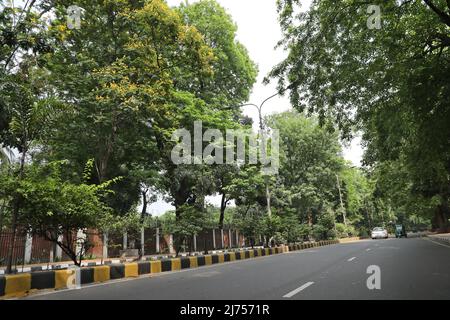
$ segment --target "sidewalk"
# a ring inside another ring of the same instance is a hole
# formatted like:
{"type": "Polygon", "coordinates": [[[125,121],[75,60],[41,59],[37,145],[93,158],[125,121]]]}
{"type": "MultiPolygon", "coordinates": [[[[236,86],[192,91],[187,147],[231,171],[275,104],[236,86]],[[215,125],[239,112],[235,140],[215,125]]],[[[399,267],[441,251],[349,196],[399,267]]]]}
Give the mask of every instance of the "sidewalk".
{"type": "Polygon", "coordinates": [[[420,238],[430,236],[428,235],[432,234],[431,232],[427,231],[423,231],[419,232],[407,232],[407,237],[410,238],[415,238],[419,237],[420,238]]]}
{"type": "Polygon", "coordinates": [[[446,245],[450,245],[450,233],[441,234],[429,234],[428,236],[430,239],[435,241],[446,245]]]}

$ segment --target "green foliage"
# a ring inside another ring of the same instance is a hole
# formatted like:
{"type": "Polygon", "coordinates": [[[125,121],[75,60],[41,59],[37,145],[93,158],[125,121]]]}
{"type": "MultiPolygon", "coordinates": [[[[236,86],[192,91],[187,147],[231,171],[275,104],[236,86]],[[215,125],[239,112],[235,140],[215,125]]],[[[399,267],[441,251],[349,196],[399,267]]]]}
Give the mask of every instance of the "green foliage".
{"type": "Polygon", "coordinates": [[[328,239],[328,233],[331,231],[324,226],[320,224],[315,224],[312,228],[312,237],[317,241],[324,240],[328,239]]]}
{"type": "Polygon", "coordinates": [[[280,217],[275,215],[270,216],[272,217],[266,216],[262,219],[262,231],[261,229],[262,234],[266,239],[266,245],[268,245],[271,238],[280,230],[282,222],[280,217]]]}
{"type": "Polygon", "coordinates": [[[287,242],[283,235],[279,232],[275,232],[274,237],[273,235],[273,240],[275,245],[281,245],[287,243],[287,242]]]}
{"type": "MultiPolygon", "coordinates": [[[[353,226],[349,225],[345,226],[343,223],[336,223],[336,235],[338,238],[342,238],[349,237],[359,236],[360,234],[353,226]]],[[[367,234],[367,233],[368,232],[364,233],[367,234]]]]}
{"type": "Polygon", "coordinates": [[[292,208],[297,208],[297,213],[302,222],[306,221],[313,211],[320,210],[329,202],[336,202],[336,174],[342,168],[343,160],[340,155],[341,149],[336,131],[331,133],[320,127],[315,119],[307,119],[302,115],[295,112],[286,112],[269,117],[268,123],[274,128],[280,130],[280,164],[278,185],[285,190],[283,197],[288,201],[286,205],[292,208]]]}
{"type": "MultiPolygon", "coordinates": [[[[186,24],[194,26],[204,37],[206,44],[212,48],[214,59],[211,64],[213,76],[209,78],[191,77],[189,73],[184,73],[177,85],[183,88],[189,87],[188,91],[194,90],[204,101],[217,107],[237,106],[247,101],[249,97],[250,90],[256,81],[257,70],[256,66],[250,58],[246,49],[241,43],[236,40],[237,27],[228,13],[215,0],[203,0],[190,4],[182,3],[177,10],[180,14],[186,24]]],[[[236,107],[235,112],[241,112],[236,107]]]]}
{"type": "Polygon", "coordinates": [[[183,209],[183,214],[178,217],[177,218],[175,212],[171,211],[164,214],[160,219],[162,227],[163,232],[167,234],[173,234],[175,246],[175,250],[177,255],[182,249],[186,240],[191,239],[194,235],[198,235],[200,231],[204,229],[206,225],[206,214],[200,210],[192,206],[185,206],[183,209]]]}
{"type": "Polygon", "coordinates": [[[312,232],[312,227],[306,224],[300,224],[298,227],[298,234],[301,240],[309,238],[312,232]]]}
{"type": "MultiPolygon", "coordinates": [[[[236,40],[237,28],[230,15],[214,0],[204,0],[170,9],[163,0],[141,1],[74,1],[84,9],[81,29],[67,28],[65,1],[41,1],[22,2],[15,10],[4,8],[0,14],[0,215],[0,227],[21,225],[57,243],[63,234],[66,243],[58,243],[77,262],[77,255],[69,245],[82,241],[73,232],[90,228],[114,232],[137,232],[144,226],[161,225],[164,232],[174,234],[177,253],[185,241],[205,228],[233,227],[240,230],[255,245],[261,236],[278,244],[365,234],[376,225],[389,227],[398,222],[417,229],[426,227],[431,217],[435,226],[445,226],[448,214],[450,158],[449,131],[449,48],[448,23],[440,19],[427,1],[373,2],[382,6],[382,29],[367,29],[365,7],[358,1],[314,1],[310,11],[297,15],[298,0],[279,0],[278,5],[283,36],[281,43],[288,51],[288,57],[273,69],[270,76],[278,79],[281,93],[289,84],[291,101],[296,110],[273,115],[265,119],[268,128],[280,130],[280,167],[278,176],[264,177],[260,165],[173,165],[169,154],[175,144],[170,138],[175,129],[186,128],[192,135],[194,121],[202,121],[204,128],[241,129],[243,116],[238,106],[246,102],[257,75],[257,68],[243,45],[236,40]],[[368,169],[354,168],[344,161],[339,137],[349,138],[354,129],[362,131],[368,169]],[[176,208],[157,220],[148,216],[145,207],[137,213],[138,201],[150,202],[152,191],[162,193],[176,208]],[[218,193],[223,199],[220,209],[206,206],[206,197],[218,193]],[[267,216],[266,184],[270,188],[272,216],[267,216]],[[19,164],[12,161],[3,148],[18,152],[19,164]],[[341,182],[342,209],[336,179],[341,182]],[[45,23],[43,13],[48,13],[49,23],[45,23]],[[233,200],[237,207],[228,207],[233,200]]],[[[440,9],[448,4],[436,0],[440,9]]],[[[247,140],[247,158],[252,151],[247,140]]]]}
{"type": "MultiPolygon", "coordinates": [[[[256,80],[257,71],[244,46],[235,40],[237,29],[229,14],[214,1],[202,1],[192,4],[183,4],[176,9],[184,24],[197,31],[202,35],[202,39],[210,52],[208,63],[210,73],[206,73],[192,64],[186,63],[175,72],[175,80],[173,84],[175,90],[173,111],[176,121],[168,130],[169,135],[175,128],[186,128],[192,133],[193,122],[201,120],[204,128],[214,128],[223,131],[227,129],[236,129],[240,127],[237,121],[241,116],[239,108],[230,109],[225,107],[236,106],[246,101],[252,86],[256,80]]],[[[166,173],[162,180],[162,189],[168,193],[168,198],[177,209],[177,217],[182,215],[184,205],[204,206],[204,196],[217,192],[223,196],[223,212],[232,197],[229,186],[236,173],[236,166],[206,166],[200,165],[175,167],[167,157],[162,163],[166,173]]],[[[169,154],[173,144],[169,142],[161,152],[164,157],[169,154]]],[[[219,216],[219,228],[223,223],[223,216],[219,216]]]]}
{"type": "Polygon", "coordinates": [[[266,213],[264,212],[262,207],[258,205],[249,205],[245,206],[239,206],[236,213],[235,218],[235,224],[237,228],[249,241],[252,247],[259,243],[259,237],[264,231],[263,219],[266,213]]]}
{"type": "MultiPolygon", "coordinates": [[[[450,38],[448,30],[450,26],[449,3],[444,1],[374,1],[369,4],[379,5],[382,13],[380,30],[367,28],[367,21],[370,15],[366,11],[368,4],[360,1],[313,1],[308,12],[298,13],[297,6],[300,1],[283,0],[278,2],[278,7],[283,35],[280,45],[289,51],[288,57],[273,69],[270,76],[278,78],[280,90],[289,85],[291,102],[296,109],[318,116],[321,124],[329,126],[333,123],[338,125],[344,137],[349,137],[355,128],[362,131],[364,144],[367,148],[365,162],[373,166],[396,161],[407,174],[401,190],[409,201],[419,206],[426,199],[439,198],[439,203],[434,207],[436,224],[444,229],[448,225],[449,199],[450,195],[449,182],[450,162],[449,127],[450,115],[448,105],[450,98],[449,68],[450,38]]],[[[393,210],[403,210],[401,206],[388,196],[375,201],[378,212],[393,210]]],[[[349,205],[354,217],[361,205],[360,199],[349,194],[349,205]]],[[[422,214],[428,216],[427,209],[422,214]]]]}
{"type": "Polygon", "coordinates": [[[327,210],[325,213],[320,216],[317,222],[312,228],[312,234],[314,238],[316,241],[323,240],[332,239],[336,237],[336,234],[334,230],[335,221],[333,212],[331,210],[327,210]]]}
{"type": "Polygon", "coordinates": [[[280,215],[281,221],[280,231],[282,236],[286,243],[293,243],[301,241],[309,235],[309,231],[305,229],[306,225],[300,224],[298,218],[294,212],[285,212],[280,215]]]}
{"type": "Polygon", "coordinates": [[[94,159],[95,175],[91,177],[91,183],[100,183],[120,175],[124,177],[122,181],[114,185],[115,196],[107,199],[107,203],[120,215],[126,215],[140,199],[141,191],[150,185],[157,188],[162,186],[156,178],[161,168],[160,158],[166,156],[171,132],[182,124],[179,115],[189,115],[189,123],[206,109],[202,102],[194,99],[193,95],[177,89],[174,81],[180,73],[195,70],[205,78],[211,75],[212,52],[196,28],[183,24],[179,14],[167,6],[163,1],[119,1],[115,2],[81,1],[76,3],[84,9],[81,30],[67,29],[65,7],[59,4],[55,8],[51,25],[47,31],[57,49],[44,57],[43,62],[48,72],[45,78],[51,90],[57,92],[62,105],[56,112],[57,126],[42,142],[44,151],[41,155],[48,160],[70,159],[70,171],[80,173],[87,159],[94,159]]]}
{"type": "Polygon", "coordinates": [[[81,243],[84,248],[84,240],[76,235],[79,229],[86,233],[88,228],[95,228],[101,231],[107,230],[112,220],[111,209],[102,201],[106,195],[110,193],[109,189],[112,184],[118,181],[118,179],[107,181],[100,185],[84,184],[74,184],[62,179],[61,174],[64,164],[63,162],[54,162],[44,165],[32,165],[27,167],[26,175],[19,178],[11,174],[4,177],[0,182],[1,198],[20,199],[20,214],[18,218],[19,224],[23,226],[31,233],[42,237],[59,245],[66,254],[78,265],[82,262],[76,258],[83,256],[83,252],[75,252],[74,244],[81,243]]]}

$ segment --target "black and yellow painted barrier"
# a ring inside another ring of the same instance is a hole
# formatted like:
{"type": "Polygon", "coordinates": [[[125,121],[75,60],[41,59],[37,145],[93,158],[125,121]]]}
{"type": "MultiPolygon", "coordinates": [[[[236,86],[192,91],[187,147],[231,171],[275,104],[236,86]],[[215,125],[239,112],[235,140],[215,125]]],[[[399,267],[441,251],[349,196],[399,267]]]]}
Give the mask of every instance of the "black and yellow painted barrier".
{"type": "MultiPolygon", "coordinates": [[[[127,263],[111,264],[107,265],[84,267],[80,269],[80,279],[81,285],[86,284],[103,282],[115,279],[128,278],[148,274],[155,274],[163,272],[176,271],[184,269],[194,268],[216,264],[248,259],[310,248],[315,247],[339,243],[339,240],[329,240],[312,243],[296,244],[270,248],[258,248],[205,255],[193,256],[127,263]]],[[[75,274],[75,269],[43,271],[0,276],[0,298],[20,297],[38,290],[47,289],[64,289],[69,287],[74,284],[75,274]]]]}

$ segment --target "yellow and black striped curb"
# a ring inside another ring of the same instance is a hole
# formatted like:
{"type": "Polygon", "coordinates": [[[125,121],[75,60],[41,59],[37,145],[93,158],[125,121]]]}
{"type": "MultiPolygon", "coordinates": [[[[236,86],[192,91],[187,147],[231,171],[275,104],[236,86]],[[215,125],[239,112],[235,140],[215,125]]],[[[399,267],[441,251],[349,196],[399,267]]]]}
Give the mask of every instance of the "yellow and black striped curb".
{"type": "MultiPolygon", "coordinates": [[[[298,244],[268,248],[258,248],[247,250],[206,255],[172,258],[150,261],[142,261],[130,263],[123,263],[89,267],[82,267],[80,270],[81,275],[80,279],[81,285],[86,284],[103,282],[115,279],[135,277],[146,274],[153,274],[190,268],[194,268],[203,266],[276,254],[316,247],[338,243],[338,239],[311,243],[298,244]]],[[[10,275],[0,276],[0,297],[5,298],[20,297],[39,290],[46,289],[64,289],[74,285],[75,269],[67,269],[65,270],[56,270],[37,272],[23,273],[15,275],[10,275]]]]}
{"type": "Polygon", "coordinates": [[[340,240],[326,240],[322,241],[314,242],[299,244],[289,245],[289,251],[293,251],[306,249],[323,246],[326,245],[336,244],[340,243],[340,240]]]}

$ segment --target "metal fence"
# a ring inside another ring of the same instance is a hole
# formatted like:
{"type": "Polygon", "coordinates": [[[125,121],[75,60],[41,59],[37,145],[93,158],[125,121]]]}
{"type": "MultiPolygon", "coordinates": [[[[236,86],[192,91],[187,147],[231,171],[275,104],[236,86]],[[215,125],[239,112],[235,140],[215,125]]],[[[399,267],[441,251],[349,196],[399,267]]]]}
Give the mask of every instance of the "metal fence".
{"type": "MultiPolygon", "coordinates": [[[[15,236],[16,240],[13,247],[13,265],[17,266],[23,264],[24,260],[26,236],[22,232],[17,232],[15,236]]],[[[7,260],[8,250],[13,238],[13,232],[9,231],[0,232],[0,265],[7,265],[7,260]]]]}
{"type": "MultiPolygon", "coordinates": [[[[161,254],[174,252],[173,236],[169,234],[161,234],[160,229],[152,228],[147,228],[139,232],[132,232],[124,234],[120,233],[108,233],[106,237],[102,234],[94,230],[90,230],[85,234],[88,238],[89,248],[86,253],[84,259],[108,258],[119,258],[125,249],[140,249],[142,240],[145,255],[161,254]],[[108,239],[106,245],[103,242],[105,238],[108,239]]],[[[19,267],[25,264],[44,263],[63,261],[70,261],[69,257],[57,246],[53,243],[41,237],[35,236],[29,237],[23,232],[16,232],[16,238],[13,250],[13,266],[19,267]]],[[[207,229],[200,232],[197,236],[186,238],[182,244],[182,252],[192,252],[196,251],[201,252],[217,249],[232,248],[244,246],[251,244],[236,230],[207,229]]],[[[0,266],[5,266],[7,258],[9,245],[12,243],[12,232],[9,230],[4,230],[0,235],[0,266]]]]}

